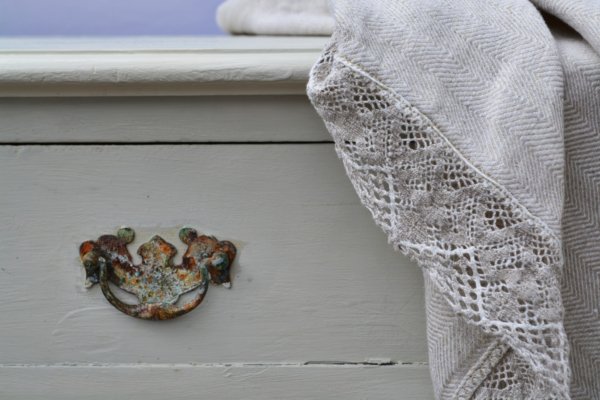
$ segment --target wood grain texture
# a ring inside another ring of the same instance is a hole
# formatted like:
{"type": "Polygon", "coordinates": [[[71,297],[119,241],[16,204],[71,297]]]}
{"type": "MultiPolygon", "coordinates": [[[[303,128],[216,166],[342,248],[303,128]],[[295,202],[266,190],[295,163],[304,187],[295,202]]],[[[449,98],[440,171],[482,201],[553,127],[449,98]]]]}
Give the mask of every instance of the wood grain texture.
{"type": "Polygon", "coordinates": [[[194,398],[210,399],[281,400],[315,400],[334,399],[357,400],[381,400],[396,399],[427,400],[434,399],[426,366],[345,367],[319,366],[270,366],[262,365],[241,367],[237,366],[185,366],[175,365],[150,367],[137,366],[123,367],[55,367],[33,368],[29,367],[13,368],[0,368],[0,398],[15,400],[64,400],[97,399],[160,400],[164,399],[179,400],[194,398]]]}
{"type": "MultiPolygon", "coordinates": [[[[426,362],[425,322],[422,278],[417,266],[392,250],[356,196],[330,143],[309,145],[97,146],[0,146],[0,224],[4,229],[0,241],[0,351],[2,364],[37,364],[70,362],[147,363],[305,361],[361,361],[372,356],[412,362],[426,362]],[[120,313],[108,304],[97,287],[86,292],[77,253],[78,243],[116,230],[121,225],[131,225],[139,234],[133,249],[156,232],[180,247],[176,232],[183,224],[234,242],[239,248],[239,261],[234,267],[233,289],[211,288],[203,305],[184,317],[163,323],[136,320],[120,313]]],[[[395,381],[380,380],[394,386],[395,381]]]]}
{"type": "Polygon", "coordinates": [[[0,98],[0,143],[47,142],[184,142],[322,141],[330,141],[331,137],[305,95],[299,96],[191,96],[169,97],[53,98],[0,98]]]}
{"type": "Polygon", "coordinates": [[[258,40],[237,37],[215,38],[207,37],[177,41],[158,38],[153,46],[148,39],[78,41],[27,39],[0,39],[0,96],[22,97],[27,96],[111,96],[217,94],[304,94],[309,70],[326,42],[327,38],[307,38],[299,37],[258,40]]]}

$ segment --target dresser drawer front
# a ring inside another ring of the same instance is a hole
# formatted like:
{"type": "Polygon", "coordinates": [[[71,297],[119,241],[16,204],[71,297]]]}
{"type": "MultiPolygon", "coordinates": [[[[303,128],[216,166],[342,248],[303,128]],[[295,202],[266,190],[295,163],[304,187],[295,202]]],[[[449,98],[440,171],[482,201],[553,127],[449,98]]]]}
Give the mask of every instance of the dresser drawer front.
{"type": "Polygon", "coordinates": [[[167,142],[171,143],[238,142],[302,142],[331,141],[330,136],[321,120],[305,95],[255,95],[233,96],[216,95],[179,97],[175,96],[143,97],[74,97],[51,98],[46,97],[0,98],[0,143],[114,143],[167,142]]]}
{"type": "Polygon", "coordinates": [[[3,368],[0,372],[0,395],[3,399],[18,400],[93,400],[122,399],[133,400],[166,399],[178,400],[199,398],[214,400],[326,400],[330,399],[371,400],[407,399],[414,400],[430,400],[434,398],[426,365],[372,367],[350,366],[331,366],[271,365],[250,365],[192,366],[188,365],[150,366],[141,367],[136,365],[116,366],[55,366],[50,368],[22,367],[3,368]]]}
{"type": "Polygon", "coordinates": [[[0,178],[3,194],[0,198],[0,220],[5,232],[1,243],[0,300],[3,321],[0,325],[0,352],[3,364],[294,362],[332,361],[359,362],[372,357],[416,363],[426,362],[426,349],[421,276],[417,267],[393,251],[358,200],[330,144],[299,145],[85,146],[0,146],[0,178]],[[137,233],[136,242],[130,245],[131,252],[155,233],[183,249],[176,232],[186,225],[235,243],[239,251],[233,270],[233,288],[211,287],[205,302],[190,314],[165,323],[135,320],[111,308],[97,287],[86,290],[77,251],[78,243],[105,233],[114,233],[121,224],[133,227],[137,233]]]}

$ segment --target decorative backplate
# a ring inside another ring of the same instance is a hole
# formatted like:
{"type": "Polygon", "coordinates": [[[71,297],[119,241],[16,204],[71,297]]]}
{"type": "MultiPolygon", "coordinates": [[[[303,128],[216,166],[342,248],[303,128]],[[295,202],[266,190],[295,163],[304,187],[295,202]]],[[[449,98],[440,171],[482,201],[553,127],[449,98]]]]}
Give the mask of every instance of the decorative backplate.
{"type": "Polygon", "coordinates": [[[80,245],[80,257],[86,271],[86,288],[99,283],[105,297],[116,308],[126,314],[140,319],[162,320],[171,319],[189,312],[201,303],[207,291],[209,283],[220,284],[228,288],[231,286],[230,275],[230,267],[236,255],[236,247],[230,242],[217,240],[214,236],[199,235],[193,228],[184,228],[179,231],[179,238],[188,246],[180,265],[174,265],[172,259],[178,250],[159,236],[154,236],[147,242],[141,245],[137,252],[142,258],[141,264],[135,265],[126,246],[134,240],[135,234],[132,228],[122,228],[114,235],[102,235],[95,241],[86,241],[80,245]],[[110,289],[109,281],[123,290],[137,296],[140,304],[127,304],[116,297],[110,289]],[[181,305],[176,304],[182,294],[195,290],[195,295],[192,300],[181,305]]]}

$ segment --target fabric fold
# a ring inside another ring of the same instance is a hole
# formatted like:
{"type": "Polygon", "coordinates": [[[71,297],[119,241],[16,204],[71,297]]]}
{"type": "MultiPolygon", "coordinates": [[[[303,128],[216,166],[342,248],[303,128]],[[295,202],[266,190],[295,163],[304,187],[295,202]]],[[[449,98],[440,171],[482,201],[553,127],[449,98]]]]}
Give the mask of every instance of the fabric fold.
{"type": "MultiPolygon", "coordinates": [[[[456,314],[489,335],[494,336],[517,354],[516,361],[527,360],[530,364],[522,366],[531,372],[535,386],[517,390],[537,397],[550,395],[566,399],[568,391],[567,341],[563,328],[559,278],[561,261],[560,243],[544,223],[532,215],[504,189],[468,163],[431,121],[403,98],[330,49],[313,71],[309,94],[336,141],[336,149],[361,200],[396,248],[417,261],[456,314]]],[[[452,398],[468,398],[487,376],[475,373],[458,387],[452,398]]],[[[515,390],[504,381],[502,389],[515,390]]],[[[506,355],[502,352],[496,355],[498,361],[506,355]]],[[[482,365],[490,362],[486,359],[477,361],[482,365]]],[[[455,337],[456,342],[466,339],[455,337]]]]}
{"type": "Polygon", "coordinates": [[[437,398],[570,399],[569,345],[565,331],[561,286],[564,265],[562,235],[565,180],[564,93],[563,59],[553,36],[539,11],[528,1],[431,0],[415,2],[349,0],[334,2],[335,29],[330,43],[311,72],[307,93],[334,138],[336,149],[361,200],[398,250],[414,258],[423,269],[427,288],[428,338],[432,376],[437,398]]]}

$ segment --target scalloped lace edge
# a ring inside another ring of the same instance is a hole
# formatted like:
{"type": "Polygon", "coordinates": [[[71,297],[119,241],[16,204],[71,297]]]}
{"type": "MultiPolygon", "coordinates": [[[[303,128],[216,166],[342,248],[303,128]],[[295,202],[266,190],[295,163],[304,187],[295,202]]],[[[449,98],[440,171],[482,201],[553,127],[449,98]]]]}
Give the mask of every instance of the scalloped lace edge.
{"type": "MultiPolygon", "coordinates": [[[[497,182],[472,165],[434,124],[401,96],[356,65],[340,56],[333,45],[326,49],[311,71],[307,92],[334,139],[337,152],[359,197],[397,250],[417,261],[420,266],[429,272],[456,314],[498,338],[515,352],[541,380],[532,380],[527,391],[551,398],[568,398],[569,369],[567,340],[562,323],[562,304],[559,281],[562,262],[561,242],[543,221],[533,215],[497,182]]],[[[473,388],[475,383],[465,379],[460,387],[473,388]]],[[[475,386],[484,383],[479,375],[475,386]]],[[[456,393],[460,399],[468,393],[456,393]]]]}

